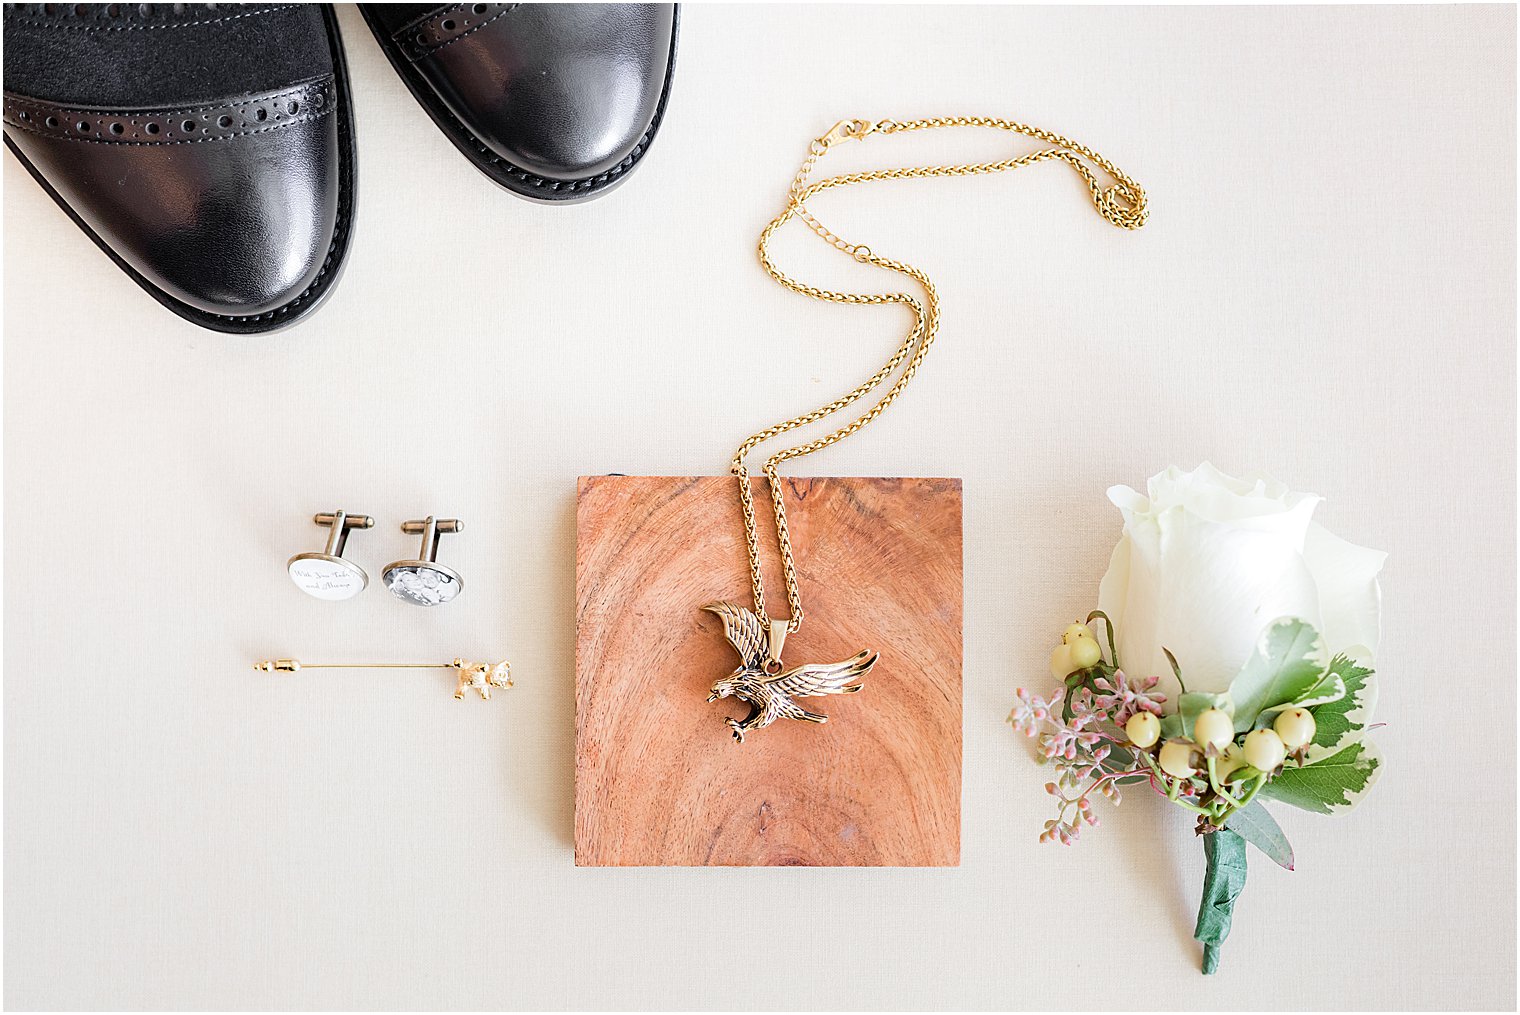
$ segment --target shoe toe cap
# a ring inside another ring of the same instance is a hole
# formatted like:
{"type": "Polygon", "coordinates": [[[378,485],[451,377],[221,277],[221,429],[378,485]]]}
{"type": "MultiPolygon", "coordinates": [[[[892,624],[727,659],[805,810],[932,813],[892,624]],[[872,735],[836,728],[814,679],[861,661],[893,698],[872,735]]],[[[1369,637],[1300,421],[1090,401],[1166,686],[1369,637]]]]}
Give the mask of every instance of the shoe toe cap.
{"type": "Polygon", "coordinates": [[[309,91],[306,111],[288,100],[266,104],[279,121],[243,129],[228,116],[213,117],[205,127],[185,120],[171,126],[144,113],[137,118],[158,128],[140,142],[20,129],[7,108],[7,136],[32,168],[97,239],[163,297],[203,314],[234,322],[292,307],[328,272],[340,220],[340,160],[337,119],[330,94],[320,101],[309,91]]]}
{"type": "Polygon", "coordinates": [[[530,173],[557,180],[574,180],[608,171],[635,153],[650,125],[659,91],[651,91],[649,79],[636,67],[597,68],[588,73],[565,75],[573,83],[567,90],[552,76],[528,78],[513,83],[502,104],[476,119],[475,134],[496,156],[530,173]],[[586,80],[593,79],[603,83],[594,89],[585,87],[586,80]]]}
{"type": "Polygon", "coordinates": [[[182,164],[166,173],[165,192],[179,188],[182,197],[161,207],[155,223],[116,237],[138,270],[176,298],[204,312],[227,317],[256,316],[289,305],[317,281],[323,270],[336,233],[338,194],[336,175],[304,159],[295,160],[287,153],[282,157],[255,160],[237,167],[182,164]]]}
{"type": "Polygon", "coordinates": [[[519,170],[554,181],[580,180],[611,171],[637,154],[649,138],[664,98],[675,40],[676,9],[668,4],[603,5],[520,5],[512,13],[426,56],[417,66],[444,103],[484,149],[482,157],[502,160],[519,170]]]}

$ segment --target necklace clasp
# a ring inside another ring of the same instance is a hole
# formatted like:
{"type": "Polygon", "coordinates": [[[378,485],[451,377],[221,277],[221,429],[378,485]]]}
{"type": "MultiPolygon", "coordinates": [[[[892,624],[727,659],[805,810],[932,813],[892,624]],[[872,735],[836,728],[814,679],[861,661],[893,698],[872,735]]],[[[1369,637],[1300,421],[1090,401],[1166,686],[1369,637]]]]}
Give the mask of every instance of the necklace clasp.
{"type": "Polygon", "coordinates": [[[868,121],[857,119],[845,119],[838,122],[824,135],[818,139],[818,144],[826,149],[834,144],[844,140],[863,138],[876,130],[876,124],[868,121]]]}

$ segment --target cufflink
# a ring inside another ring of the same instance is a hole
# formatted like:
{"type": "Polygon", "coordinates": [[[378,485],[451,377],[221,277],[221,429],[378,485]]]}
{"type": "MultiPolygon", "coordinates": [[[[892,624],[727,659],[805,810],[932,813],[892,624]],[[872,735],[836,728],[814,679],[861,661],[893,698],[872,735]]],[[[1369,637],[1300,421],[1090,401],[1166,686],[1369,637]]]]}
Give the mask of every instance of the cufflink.
{"type": "Polygon", "coordinates": [[[401,527],[404,533],[422,535],[418,559],[396,561],[383,568],[382,577],[387,588],[400,599],[415,605],[429,607],[452,601],[462,590],[462,579],[455,571],[436,562],[439,538],[442,533],[459,533],[463,525],[458,519],[439,519],[429,518],[404,522],[401,527]]]}
{"type": "Polygon", "coordinates": [[[369,576],[362,568],[342,557],[350,529],[367,529],[373,526],[373,519],[364,515],[350,515],[342,511],[314,515],[314,523],[331,529],[323,551],[298,554],[289,559],[287,566],[289,575],[298,588],[317,599],[336,601],[350,599],[366,588],[369,576]]]}

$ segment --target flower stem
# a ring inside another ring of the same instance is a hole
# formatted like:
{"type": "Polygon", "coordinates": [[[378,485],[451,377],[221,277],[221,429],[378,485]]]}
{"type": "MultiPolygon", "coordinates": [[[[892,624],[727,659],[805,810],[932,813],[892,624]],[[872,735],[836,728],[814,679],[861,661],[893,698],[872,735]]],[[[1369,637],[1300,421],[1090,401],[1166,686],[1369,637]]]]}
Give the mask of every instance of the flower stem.
{"type": "Polygon", "coordinates": [[[1180,798],[1181,779],[1164,779],[1163,780],[1167,786],[1167,797],[1171,802],[1201,815],[1212,817],[1212,812],[1206,808],[1194,804],[1180,798]]]}
{"type": "Polygon", "coordinates": [[[1235,810],[1245,805],[1225,790],[1218,779],[1216,770],[1217,758],[1211,757],[1206,760],[1210,786],[1218,797],[1227,802],[1235,810]]]}
{"type": "Polygon", "coordinates": [[[1236,805],[1222,815],[1222,820],[1226,820],[1233,812],[1241,809],[1250,804],[1261,788],[1265,785],[1269,778],[1268,773],[1264,773],[1253,782],[1250,790],[1246,794],[1236,805]]]}
{"type": "Polygon", "coordinates": [[[1194,937],[1204,946],[1202,972],[1206,975],[1213,974],[1218,968],[1221,947],[1230,930],[1233,910],[1245,883],[1247,870],[1245,840],[1235,833],[1224,828],[1203,836],[1207,866],[1194,937]]]}

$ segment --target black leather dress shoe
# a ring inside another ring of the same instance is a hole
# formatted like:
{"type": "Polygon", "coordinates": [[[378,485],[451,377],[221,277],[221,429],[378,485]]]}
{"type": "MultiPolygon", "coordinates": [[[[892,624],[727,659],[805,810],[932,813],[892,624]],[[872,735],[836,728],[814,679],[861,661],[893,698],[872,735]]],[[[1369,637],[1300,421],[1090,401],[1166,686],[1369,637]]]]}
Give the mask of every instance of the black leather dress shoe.
{"type": "Polygon", "coordinates": [[[333,287],[343,262],[351,230],[355,175],[352,117],[341,42],[330,5],[252,4],[5,4],[4,129],[6,144],[67,214],[139,285],[173,311],[203,327],[234,333],[261,332],[288,325],[311,311],[333,287]]]}
{"type": "Polygon", "coordinates": [[[473,4],[360,4],[362,13],[385,53],[419,102],[451,140],[488,177],[519,196],[549,202],[582,201],[605,193],[626,179],[651,145],[666,105],[673,71],[678,17],[676,4],[477,3],[473,4]]]}

